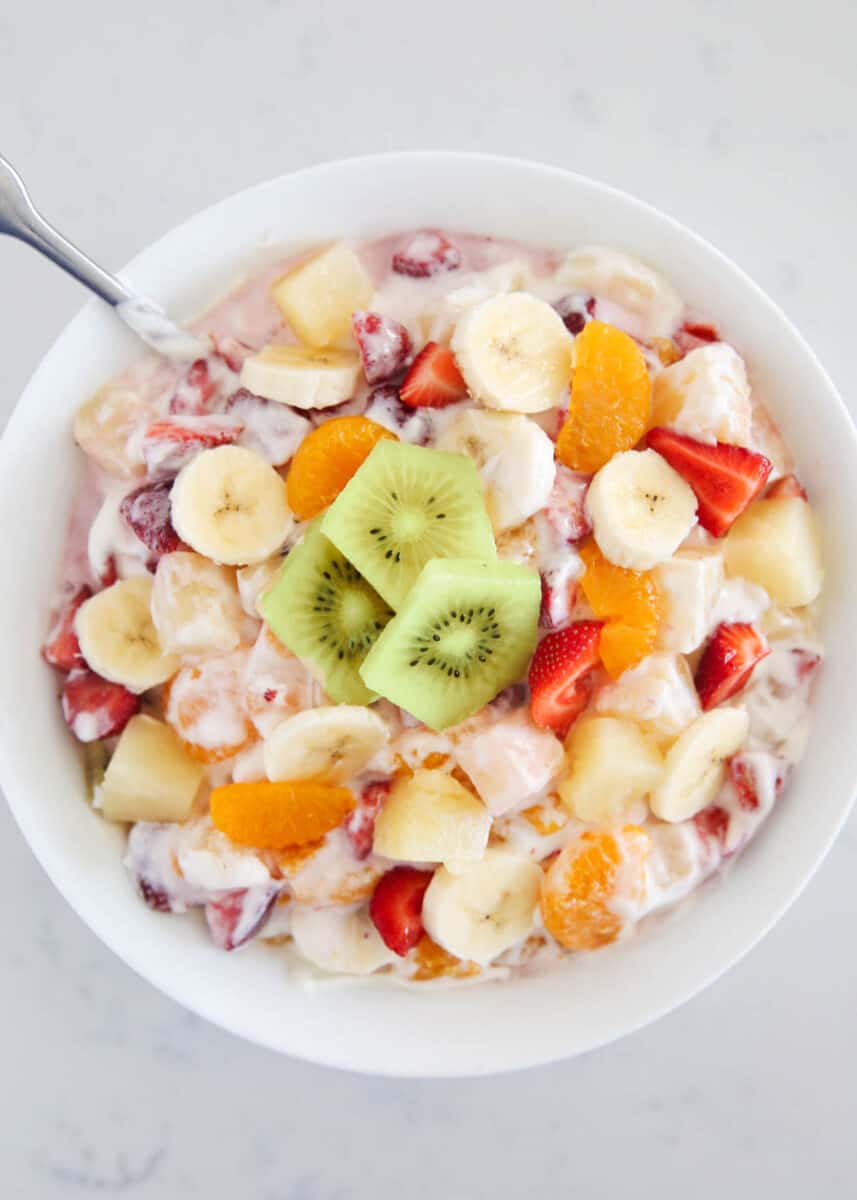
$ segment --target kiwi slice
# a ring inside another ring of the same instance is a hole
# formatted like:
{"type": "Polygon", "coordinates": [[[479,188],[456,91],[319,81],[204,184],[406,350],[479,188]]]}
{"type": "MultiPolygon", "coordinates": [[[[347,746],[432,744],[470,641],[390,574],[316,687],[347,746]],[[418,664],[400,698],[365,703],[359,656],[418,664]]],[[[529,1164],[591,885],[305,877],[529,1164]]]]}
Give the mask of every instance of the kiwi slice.
{"type": "Polygon", "coordinates": [[[507,686],[523,677],[535,647],[541,595],[539,573],[508,560],[435,559],[426,565],[400,611],[386,627],[361,666],[364,683],[437,731],[468,718],[507,686]]]}
{"type": "Polygon", "coordinates": [[[321,532],[320,521],[314,521],[307,530],[304,540],[289,553],[275,581],[261,601],[264,615],[274,635],[295,654],[310,660],[322,671],[325,691],[336,703],[365,704],[377,698],[360,679],[359,668],[367,653],[393,614],[390,609],[354,567],[321,532]]]}
{"type": "Polygon", "coordinates": [[[466,456],[383,439],[378,443],[323,517],[323,532],[394,609],[399,610],[425,564],[433,558],[495,558],[496,552],[482,488],[474,463],[466,456]]]}

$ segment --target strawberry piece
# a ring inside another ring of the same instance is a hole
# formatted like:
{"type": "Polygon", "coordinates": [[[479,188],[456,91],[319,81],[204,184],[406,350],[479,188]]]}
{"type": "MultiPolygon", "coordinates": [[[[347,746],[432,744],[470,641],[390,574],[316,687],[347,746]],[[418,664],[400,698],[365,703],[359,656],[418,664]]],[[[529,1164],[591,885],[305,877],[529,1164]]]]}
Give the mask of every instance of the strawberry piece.
{"type": "Polygon", "coordinates": [[[220,949],[231,951],[243,945],[260,932],[273,911],[278,893],[276,887],[260,886],[228,893],[215,901],[209,901],[205,906],[205,914],[212,940],[220,949]]]}
{"type": "Polygon", "coordinates": [[[226,365],[230,370],[236,373],[240,372],[246,358],[254,353],[253,348],[247,345],[236,338],[227,336],[219,337],[212,335],[215,353],[226,365]]]}
{"type": "Polygon", "coordinates": [[[662,455],[666,460],[690,485],[697,497],[699,523],[716,537],[723,537],[735,521],[764,487],[773,465],[765,456],[742,447],[720,442],[709,444],[660,426],[648,432],[648,446],[662,455]]]}
{"type": "Polygon", "coordinates": [[[120,513],[133,532],[146,547],[158,556],[181,549],[182,543],[171,522],[170,494],[173,480],[145,485],[126,495],[120,503],[120,513]]]}
{"type": "Polygon", "coordinates": [[[302,440],[312,427],[307,419],[286,405],[256,395],[245,388],[240,388],[230,396],[226,406],[227,412],[242,422],[244,428],[239,440],[241,445],[253,451],[275,466],[287,463],[294,455],[302,440]]]}
{"type": "Polygon", "coordinates": [[[809,500],[807,494],[794,474],[782,477],[771,484],[766,493],[766,498],[792,498],[797,497],[805,501],[809,500]]]}
{"type": "Polygon", "coordinates": [[[583,293],[571,293],[557,299],[552,306],[561,318],[566,328],[575,337],[594,316],[596,303],[594,298],[583,293]]]}
{"type": "Polygon", "coordinates": [[[137,882],[140,895],[146,905],[154,911],[167,913],[173,911],[171,902],[168,894],[150,883],[145,878],[139,877],[137,882]]]}
{"type": "Polygon", "coordinates": [[[458,368],[453,354],[449,349],[434,342],[428,342],[412,364],[400,389],[400,397],[403,403],[411,408],[430,407],[444,407],[465,398],[467,394],[467,386],[458,368]]]}
{"type": "Polygon", "coordinates": [[[139,710],[140,699],[123,686],[106,680],[85,667],[73,670],[66,680],[61,699],[63,714],[74,736],[81,742],[91,742],[120,733],[133,715],[139,710]]]}
{"type": "Polygon", "coordinates": [[[799,681],[804,681],[812,675],[821,663],[821,657],[818,653],[802,648],[793,648],[791,653],[797,664],[797,673],[799,681]]]}
{"type": "Polygon", "coordinates": [[[365,378],[370,385],[383,383],[404,370],[412,355],[412,342],[408,330],[399,322],[375,312],[355,311],[352,316],[352,331],[360,352],[365,378]]]}
{"type": "Polygon", "coordinates": [[[116,559],[113,554],[109,554],[104,562],[103,568],[98,576],[98,583],[101,589],[105,589],[113,585],[119,579],[116,559]]]}
{"type": "Polygon", "coordinates": [[[555,481],[544,510],[547,520],[555,534],[564,542],[571,545],[580,541],[590,533],[592,528],[591,523],[586,512],[585,503],[591,477],[571,470],[557,462],[555,481]]]}
{"type": "Polygon", "coordinates": [[[178,385],[169,405],[169,413],[176,415],[198,415],[206,413],[217,388],[216,382],[212,378],[208,363],[203,357],[193,362],[178,385]]]}
{"type": "Polygon", "coordinates": [[[42,649],[43,657],[48,664],[66,672],[85,665],[80,650],[79,642],[74,629],[74,620],[79,607],[94,594],[88,586],[84,585],[78,588],[60,611],[55,624],[42,649]]]}
{"type": "Polygon", "coordinates": [[[432,872],[421,871],[411,867],[403,866],[395,868],[383,876],[376,887],[369,905],[369,914],[384,943],[397,955],[404,956],[418,943],[423,934],[423,926],[421,916],[423,899],[432,877],[432,872]]]}
{"type": "MultiPolygon", "coordinates": [[[[768,792],[773,782],[774,797],[770,797],[771,801],[781,791],[786,779],[787,764],[782,760],[773,760],[769,754],[751,753],[738,753],[730,760],[728,767],[730,780],[736,792],[739,806],[746,811],[755,811],[760,806],[760,796],[768,792]],[[775,761],[776,765],[774,772],[765,771],[765,764],[775,761]]],[[[767,804],[769,798],[765,796],[767,804]]]]}
{"type": "Polygon", "coordinates": [[[167,418],[149,425],[143,438],[142,455],[150,475],[174,475],[198,453],[202,450],[235,442],[243,431],[243,424],[235,417],[212,415],[191,415],[178,420],[167,418]]]}
{"type": "Polygon", "coordinates": [[[711,849],[716,849],[722,852],[725,846],[729,828],[730,816],[727,810],[717,805],[712,805],[697,813],[693,819],[697,831],[704,843],[711,849]]]}
{"type": "Polygon", "coordinates": [[[549,634],[539,643],[530,665],[528,679],[531,694],[530,709],[534,722],[541,727],[550,729],[560,737],[564,737],[571,726],[586,706],[589,696],[588,674],[599,664],[599,639],[604,622],[592,620],[577,621],[564,630],[549,634]]]}
{"type": "Polygon", "coordinates": [[[378,814],[391,789],[392,781],[377,781],[369,784],[363,791],[360,800],[346,822],[345,831],[351,842],[355,857],[359,860],[364,860],[371,852],[373,843],[375,823],[378,814]]]}
{"type": "Polygon", "coordinates": [[[756,665],[771,652],[765,639],[751,624],[741,623],[729,624],[721,623],[706,647],[698,664],[695,681],[703,712],[722,703],[734,695],[746,685],[756,665]]]}
{"type": "Polygon", "coordinates": [[[683,357],[692,350],[704,345],[721,340],[718,330],[711,323],[685,322],[673,337],[683,357]]]}
{"type": "Polygon", "coordinates": [[[420,278],[458,269],[461,263],[461,252],[442,232],[430,230],[425,230],[416,233],[403,249],[393,255],[392,266],[394,272],[420,278]]]}

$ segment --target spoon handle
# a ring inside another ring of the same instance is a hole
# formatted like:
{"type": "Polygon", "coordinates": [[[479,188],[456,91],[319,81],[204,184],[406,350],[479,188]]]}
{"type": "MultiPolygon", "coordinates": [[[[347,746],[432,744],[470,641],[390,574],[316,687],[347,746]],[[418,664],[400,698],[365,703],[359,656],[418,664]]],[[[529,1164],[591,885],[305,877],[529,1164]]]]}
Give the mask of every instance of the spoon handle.
{"type": "Polygon", "coordinates": [[[133,299],[132,293],[115,277],[106,272],[50,225],[36,209],[21,178],[8,161],[0,156],[0,232],[16,238],[32,246],[113,307],[133,299]]]}

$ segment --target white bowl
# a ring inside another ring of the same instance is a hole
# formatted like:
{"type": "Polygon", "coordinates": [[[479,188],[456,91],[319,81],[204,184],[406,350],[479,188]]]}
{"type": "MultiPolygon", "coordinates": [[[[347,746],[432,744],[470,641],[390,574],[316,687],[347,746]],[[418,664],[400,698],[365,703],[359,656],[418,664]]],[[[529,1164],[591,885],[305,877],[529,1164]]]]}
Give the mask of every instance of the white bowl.
{"type": "Polygon", "coordinates": [[[857,743],[852,728],[857,696],[851,653],[857,569],[857,439],[843,403],[814,355],[780,311],[742,272],[704,241],[654,210],[619,192],[555,168],[502,158],[431,152],[354,159],[304,170],[243,192],[201,213],[142,253],[123,274],[179,317],[199,310],[271,241],[301,247],[341,235],[375,235],[430,224],[558,247],[597,240],[629,249],[664,271],[692,307],[711,317],[746,356],[753,380],[794,451],[823,528],[827,573],[822,632],[828,651],[815,700],[814,733],[806,755],[769,822],[725,878],[703,887],[680,917],[647,925],[628,942],[573,959],[554,973],[500,985],[414,992],[375,982],[306,991],[290,983],[278,954],[258,945],[232,955],[216,950],[194,918],[164,918],[140,903],[121,864],[122,834],[88,809],[75,747],[60,717],[56,677],[38,658],[64,533],[64,516],[80,467],[71,439],[72,411],[97,385],[132,359],[139,348],[104,306],[92,301],[65,330],[36,372],[13,415],[0,448],[3,537],[0,549],[0,626],[5,632],[0,767],[5,794],[24,835],[55,885],[98,936],[143,977],[191,1010],[252,1041],[309,1060],[366,1072],[412,1076],[459,1076],[502,1071],[568,1057],[619,1037],[675,1007],[720,975],[766,932],[810,879],[847,815],[857,777],[857,743]]]}

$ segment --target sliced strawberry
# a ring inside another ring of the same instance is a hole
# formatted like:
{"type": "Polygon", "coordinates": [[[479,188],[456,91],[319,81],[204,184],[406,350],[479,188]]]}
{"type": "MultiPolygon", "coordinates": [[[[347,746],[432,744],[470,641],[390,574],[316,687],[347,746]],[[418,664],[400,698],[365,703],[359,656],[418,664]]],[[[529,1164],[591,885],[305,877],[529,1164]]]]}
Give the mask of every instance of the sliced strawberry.
{"type": "Polygon", "coordinates": [[[751,752],[737,754],[730,761],[728,766],[730,780],[737,794],[739,807],[750,812],[759,808],[761,795],[770,790],[771,783],[773,783],[774,796],[766,797],[771,802],[785,784],[787,765],[783,760],[775,760],[771,755],[751,752]],[[768,769],[771,763],[776,763],[773,771],[768,769]]]}
{"type": "Polygon", "coordinates": [[[385,944],[397,955],[404,956],[418,943],[423,933],[421,914],[424,895],[432,879],[432,872],[421,871],[412,867],[403,866],[395,868],[383,876],[376,887],[369,905],[370,916],[385,944]]]}
{"type": "Polygon", "coordinates": [[[253,348],[233,337],[219,337],[212,335],[212,339],[216,355],[223,360],[229,369],[237,374],[240,370],[246,358],[254,353],[253,348]]]}
{"type": "Polygon", "coordinates": [[[74,736],[81,742],[91,742],[119,733],[138,710],[140,705],[140,699],[123,686],[106,680],[84,667],[73,670],[66,680],[61,699],[63,714],[74,736]]]}
{"type": "Polygon", "coordinates": [[[718,330],[712,324],[696,322],[685,322],[673,337],[683,356],[692,350],[704,345],[721,340],[718,330]]]}
{"type": "Polygon", "coordinates": [[[416,233],[403,249],[393,255],[392,266],[394,272],[414,277],[427,277],[440,273],[457,269],[461,262],[461,252],[441,231],[425,230],[416,233]]]}
{"type": "Polygon", "coordinates": [[[598,645],[603,622],[591,620],[577,621],[565,629],[548,635],[539,643],[530,665],[528,679],[531,694],[530,709],[534,722],[539,726],[553,730],[559,737],[563,737],[588,703],[589,691],[586,677],[599,661],[598,645]]]}
{"type": "Polygon", "coordinates": [[[93,595],[89,586],[84,585],[78,588],[59,613],[57,620],[42,649],[43,658],[52,666],[67,672],[84,665],[77,636],[74,630],[74,621],[76,613],[83,603],[93,595]]]}
{"type": "Polygon", "coordinates": [[[720,442],[708,444],[661,426],[648,432],[648,446],[659,453],[690,485],[697,497],[699,523],[716,537],[723,537],[735,521],[764,487],[773,464],[764,456],[742,447],[720,442]]]}
{"type": "Polygon", "coordinates": [[[120,514],[142,543],[157,556],[168,554],[181,548],[182,543],[172,524],[170,497],[172,480],[145,485],[126,495],[120,503],[120,514]]]}
{"type": "Polygon", "coordinates": [[[163,890],[153,885],[143,878],[139,876],[137,883],[140,895],[146,905],[154,911],[167,913],[173,911],[172,905],[168,894],[163,890]]]}
{"type": "Polygon", "coordinates": [[[375,312],[355,311],[352,315],[352,331],[361,356],[365,378],[370,385],[384,383],[405,369],[412,356],[412,342],[408,330],[399,322],[375,312]]]}
{"type": "Polygon", "coordinates": [[[361,861],[371,853],[373,843],[375,822],[378,814],[391,789],[391,781],[380,781],[369,784],[363,791],[360,800],[345,823],[345,831],[351,842],[355,857],[361,861]]]}
{"type": "Polygon", "coordinates": [[[695,681],[702,708],[706,711],[722,703],[734,695],[746,685],[756,665],[770,653],[770,649],[764,637],[751,624],[741,623],[729,624],[723,623],[718,626],[706,647],[698,664],[695,681]]]}
{"type": "Polygon", "coordinates": [[[208,412],[210,403],[217,389],[216,383],[213,379],[206,359],[200,358],[193,362],[178,385],[169,405],[169,413],[177,415],[199,415],[208,412]]]}
{"type": "Polygon", "coordinates": [[[166,418],[149,426],[144,436],[142,444],[142,455],[150,475],[174,475],[201,450],[235,442],[243,431],[243,423],[235,417],[212,415],[192,415],[177,419],[166,418]]]}
{"type": "Polygon", "coordinates": [[[467,388],[451,350],[434,342],[428,342],[412,364],[400,389],[400,397],[403,403],[412,408],[429,407],[444,407],[467,397],[467,388]]]}
{"type": "Polygon", "coordinates": [[[730,816],[727,810],[717,805],[712,805],[697,813],[693,818],[694,824],[702,840],[711,849],[716,849],[722,852],[725,846],[729,828],[730,816]]]}
{"type": "Polygon", "coordinates": [[[553,531],[560,540],[570,545],[579,542],[591,532],[592,527],[584,505],[591,480],[591,476],[575,472],[557,462],[555,481],[544,510],[545,516],[553,531]]]}
{"type": "Polygon", "coordinates": [[[551,305],[561,318],[567,329],[573,335],[577,335],[594,316],[596,303],[594,297],[575,292],[561,297],[551,305]]]}
{"type": "Polygon", "coordinates": [[[239,439],[241,445],[254,451],[273,465],[280,466],[291,459],[311,427],[307,418],[284,404],[257,396],[245,388],[240,388],[230,396],[226,406],[227,412],[242,422],[244,427],[239,439]]]}
{"type": "Polygon", "coordinates": [[[230,951],[246,943],[260,931],[267,921],[275,905],[278,893],[277,887],[259,886],[228,893],[215,901],[209,901],[205,906],[205,914],[212,940],[219,948],[230,951]]]}
{"type": "Polygon", "coordinates": [[[807,493],[794,474],[782,477],[771,484],[766,493],[766,498],[792,498],[796,497],[808,501],[807,493]]]}

